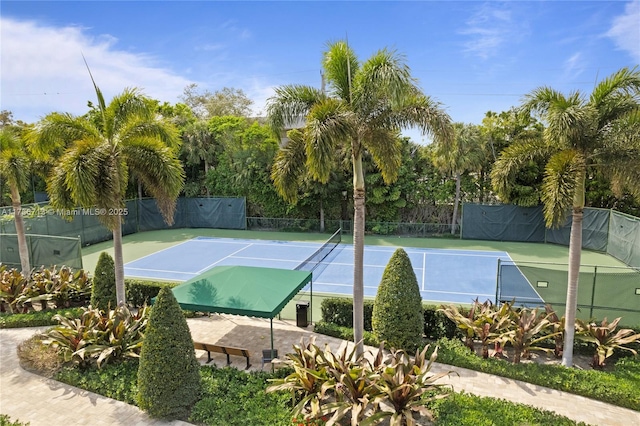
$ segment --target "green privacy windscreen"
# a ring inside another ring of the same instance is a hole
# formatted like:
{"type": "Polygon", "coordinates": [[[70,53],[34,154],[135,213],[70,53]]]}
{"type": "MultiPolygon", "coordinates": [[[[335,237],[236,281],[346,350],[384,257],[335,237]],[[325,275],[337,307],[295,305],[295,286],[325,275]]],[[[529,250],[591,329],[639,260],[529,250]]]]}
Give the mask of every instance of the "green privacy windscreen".
{"type": "Polygon", "coordinates": [[[462,239],[476,239],[502,241],[543,242],[545,235],[544,221],[541,207],[534,207],[526,208],[513,205],[492,205],[464,204],[462,219],[462,239]]]}
{"type": "MultiPolygon", "coordinates": [[[[55,265],[59,266],[65,265],[75,269],[82,269],[82,257],[80,240],[76,238],[61,237],[42,235],[35,235],[27,234],[26,238],[30,261],[32,268],[38,268],[41,266],[49,267],[55,265]]],[[[0,263],[4,264],[10,267],[21,268],[17,235],[13,234],[0,234],[0,263]]]]}
{"type": "MultiPolygon", "coordinates": [[[[246,202],[244,198],[181,198],[177,200],[173,224],[167,226],[154,199],[128,200],[122,212],[122,234],[126,235],[142,231],[176,228],[209,228],[246,229],[246,202]]],[[[24,218],[25,230],[27,234],[47,235],[69,237],[76,239],[80,238],[81,244],[85,246],[112,239],[112,232],[101,223],[94,209],[76,209],[67,211],[66,217],[59,212],[44,206],[24,206],[24,209],[34,212],[31,216],[24,218]]],[[[15,234],[15,225],[12,215],[0,217],[0,233],[15,234]]]]}
{"type": "MultiPolygon", "coordinates": [[[[466,239],[478,239],[498,241],[548,242],[568,246],[572,221],[570,214],[564,225],[558,228],[545,229],[542,207],[527,208],[511,205],[483,205],[467,203],[463,205],[461,238],[466,239]]],[[[583,218],[582,244],[584,249],[605,252],[632,267],[640,268],[640,219],[611,210],[592,208],[585,208],[583,218]]]]}

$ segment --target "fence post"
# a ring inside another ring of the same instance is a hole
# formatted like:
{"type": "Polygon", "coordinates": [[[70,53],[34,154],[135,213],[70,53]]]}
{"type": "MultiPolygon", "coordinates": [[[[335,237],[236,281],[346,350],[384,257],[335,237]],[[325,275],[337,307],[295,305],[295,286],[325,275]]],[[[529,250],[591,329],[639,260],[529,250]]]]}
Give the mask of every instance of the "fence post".
{"type": "Polygon", "coordinates": [[[496,290],[495,305],[498,306],[499,298],[500,281],[501,263],[501,258],[497,258],[497,266],[496,285],[496,290]]]}
{"type": "Polygon", "coordinates": [[[597,266],[594,266],[594,273],[592,285],[591,301],[590,308],[590,312],[589,319],[591,320],[593,317],[593,312],[595,296],[596,283],[597,279],[597,266]]]}

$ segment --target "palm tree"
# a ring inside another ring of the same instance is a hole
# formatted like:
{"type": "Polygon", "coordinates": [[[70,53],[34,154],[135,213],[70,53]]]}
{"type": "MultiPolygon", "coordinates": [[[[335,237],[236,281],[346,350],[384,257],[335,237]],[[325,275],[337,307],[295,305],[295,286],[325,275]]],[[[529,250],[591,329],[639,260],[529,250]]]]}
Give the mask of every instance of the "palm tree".
{"type": "Polygon", "coordinates": [[[159,118],[154,111],[153,103],[136,89],[126,89],[122,94],[115,96],[107,106],[101,92],[94,82],[98,103],[94,114],[78,117],[68,114],[52,113],[39,122],[29,140],[35,151],[44,156],[63,147],[64,151],[48,180],[47,188],[53,208],[71,209],[77,206],[92,208],[99,214],[99,220],[113,232],[117,304],[125,304],[125,295],[121,229],[125,194],[129,173],[135,174],[142,182],[148,192],[154,196],[166,222],[172,224],[176,199],[183,185],[184,173],[176,154],[179,139],[175,127],[159,118]]]}
{"type": "Polygon", "coordinates": [[[296,199],[301,178],[307,173],[313,179],[323,183],[327,182],[334,163],[337,150],[342,147],[350,152],[353,172],[354,202],[354,337],[359,353],[363,352],[363,267],[365,186],[362,157],[366,149],[380,169],[385,183],[393,182],[397,177],[401,155],[399,128],[414,125],[443,143],[448,143],[452,136],[449,116],[441,109],[439,104],[423,94],[417,86],[402,56],[386,49],[380,50],[363,63],[359,62],[354,52],[345,41],[329,43],[323,57],[323,67],[329,88],[329,93],[308,86],[288,85],[277,88],[275,96],[270,99],[267,107],[269,124],[278,136],[290,124],[305,116],[306,122],[301,137],[292,139],[288,145],[282,148],[275,161],[272,176],[278,192],[289,201],[296,199]]]}
{"type": "Polygon", "coordinates": [[[589,169],[595,168],[606,177],[617,194],[627,189],[640,198],[640,139],[637,132],[637,124],[640,119],[640,70],[623,68],[597,84],[588,99],[581,92],[573,92],[566,96],[548,87],[537,88],[526,97],[522,108],[526,113],[539,115],[546,125],[542,138],[525,140],[507,147],[496,162],[492,172],[493,189],[507,202],[510,177],[530,160],[545,159],[546,165],[542,188],[545,220],[548,227],[561,225],[566,219],[568,211],[572,210],[572,221],[569,250],[568,283],[565,318],[565,336],[562,365],[572,366],[579,269],[581,255],[583,210],[585,205],[585,181],[589,169]]]}
{"type": "Polygon", "coordinates": [[[453,125],[455,134],[454,143],[450,145],[446,144],[436,144],[434,154],[434,164],[443,172],[454,175],[456,183],[454,206],[453,214],[451,224],[451,234],[455,234],[461,190],[461,177],[464,172],[471,171],[475,171],[481,168],[483,157],[483,149],[480,131],[477,126],[461,123],[454,123],[453,125]]]}
{"type": "MultiPolygon", "coordinates": [[[[215,158],[217,145],[214,136],[210,130],[207,121],[201,120],[195,122],[187,124],[183,130],[182,137],[183,140],[182,151],[185,155],[187,162],[199,166],[202,160],[204,162],[204,171],[205,179],[212,162],[215,158]]],[[[209,196],[209,188],[205,185],[207,198],[209,196]]]]}
{"type": "Polygon", "coordinates": [[[26,189],[28,185],[29,165],[29,159],[25,152],[25,146],[21,137],[14,128],[3,126],[0,130],[0,176],[6,180],[9,186],[10,194],[14,216],[22,272],[27,277],[30,273],[30,263],[28,246],[27,245],[22,210],[20,192],[26,189]]]}

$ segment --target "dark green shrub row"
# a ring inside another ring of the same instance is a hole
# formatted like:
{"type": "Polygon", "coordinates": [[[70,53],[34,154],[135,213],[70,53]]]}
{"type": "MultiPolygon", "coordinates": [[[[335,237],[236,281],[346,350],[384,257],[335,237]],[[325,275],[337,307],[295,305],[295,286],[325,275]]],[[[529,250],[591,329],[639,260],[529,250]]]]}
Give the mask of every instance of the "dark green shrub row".
{"type": "Polygon", "coordinates": [[[473,354],[469,350],[460,340],[441,339],[437,341],[438,348],[438,362],[522,381],[595,399],[634,410],[640,411],[640,359],[636,357],[621,358],[616,364],[614,371],[582,370],[575,368],[568,368],[558,365],[549,365],[533,363],[524,363],[516,365],[497,359],[484,359],[473,354]]]}
{"type": "Polygon", "coordinates": [[[141,307],[146,303],[150,306],[150,300],[158,295],[161,288],[166,287],[173,287],[179,284],[178,283],[160,282],[130,279],[125,279],[126,300],[129,305],[135,307],[141,307]]]}
{"type": "MultiPolygon", "coordinates": [[[[248,373],[231,368],[219,368],[208,366],[199,368],[204,386],[202,397],[193,408],[189,421],[205,425],[221,425],[284,426],[291,425],[290,404],[290,393],[267,393],[263,390],[268,386],[270,378],[285,377],[291,370],[276,370],[275,374],[268,372],[256,372],[248,373]]],[[[428,404],[436,416],[434,425],[451,426],[455,425],[466,426],[486,425],[509,426],[517,424],[564,425],[582,425],[559,415],[530,407],[501,400],[464,394],[454,394],[447,398],[434,401],[428,404]]],[[[106,366],[98,371],[95,367],[84,370],[76,368],[61,370],[55,378],[62,382],[134,405],[137,391],[137,377],[138,361],[130,360],[125,362],[106,366]]],[[[20,423],[7,423],[8,426],[24,426],[20,423]]]]}
{"type": "Polygon", "coordinates": [[[527,405],[513,403],[505,400],[486,397],[480,397],[463,393],[453,393],[448,398],[438,399],[429,404],[434,413],[436,420],[435,425],[450,426],[501,426],[524,425],[552,425],[557,426],[586,425],[582,422],[577,423],[572,420],[549,411],[537,409],[527,405]]]}
{"type": "MultiPolygon", "coordinates": [[[[344,298],[337,297],[324,299],[321,304],[321,310],[322,322],[331,323],[338,326],[352,328],[353,326],[353,301],[349,298],[344,298]]],[[[374,303],[372,300],[364,300],[364,331],[372,331],[372,315],[374,303]]]]}
{"type": "MultiPolygon", "coordinates": [[[[314,332],[342,339],[343,340],[353,341],[354,337],[353,329],[349,327],[344,327],[328,322],[320,321],[314,325],[314,332]]],[[[363,336],[363,340],[365,345],[378,347],[379,343],[373,333],[365,330],[363,336]]]]}
{"type": "Polygon", "coordinates": [[[138,360],[136,359],[128,359],[127,361],[112,364],[108,364],[99,369],[95,365],[84,369],[78,368],[64,368],[55,374],[55,380],[130,404],[136,405],[138,360]]]}
{"type": "Polygon", "coordinates": [[[4,313],[0,314],[0,328],[18,328],[55,325],[59,323],[52,318],[56,315],[60,315],[68,317],[79,318],[83,312],[82,308],[63,308],[65,309],[60,309],[40,311],[35,311],[23,314],[12,314],[4,313]]]}
{"type": "MultiPolygon", "coordinates": [[[[439,306],[433,305],[423,305],[424,327],[424,333],[427,338],[434,340],[445,337],[452,338],[459,335],[456,324],[448,318],[442,312],[438,312],[439,306]]],[[[339,326],[353,328],[353,303],[351,298],[339,298],[327,298],[322,301],[321,308],[322,322],[329,323],[339,326]]],[[[365,300],[364,305],[364,327],[365,331],[372,331],[372,315],[374,302],[369,300],[365,300]]]]}
{"type": "MultiPolygon", "coordinates": [[[[266,393],[265,389],[270,384],[268,380],[274,378],[274,374],[265,372],[254,372],[248,373],[232,368],[217,368],[208,366],[200,368],[204,389],[203,398],[194,406],[189,421],[199,424],[234,426],[257,425],[272,426],[291,426],[291,394],[287,392],[266,393]]],[[[282,377],[282,372],[277,370],[276,375],[282,377]]]]}

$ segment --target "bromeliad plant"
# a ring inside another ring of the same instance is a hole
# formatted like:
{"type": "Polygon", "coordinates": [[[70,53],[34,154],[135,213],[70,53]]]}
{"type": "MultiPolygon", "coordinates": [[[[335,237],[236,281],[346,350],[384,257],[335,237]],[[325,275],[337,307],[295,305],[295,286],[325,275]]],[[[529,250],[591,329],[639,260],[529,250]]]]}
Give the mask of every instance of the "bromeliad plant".
{"type": "Polygon", "coordinates": [[[449,318],[464,332],[466,337],[465,344],[471,351],[475,353],[474,339],[480,340],[482,344],[482,355],[485,359],[489,357],[489,345],[494,342],[500,346],[499,336],[507,330],[511,328],[516,316],[510,303],[504,303],[498,310],[489,299],[481,304],[477,298],[469,311],[468,315],[464,315],[454,306],[443,307],[438,311],[442,312],[449,318]]]}
{"type": "Polygon", "coordinates": [[[539,313],[537,308],[532,310],[523,307],[519,312],[516,319],[512,325],[507,327],[505,331],[496,339],[502,343],[510,342],[514,350],[513,364],[518,364],[522,357],[529,360],[531,350],[539,350],[547,352],[552,350],[545,348],[536,345],[550,337],[554,337],[556,333],[544,333],[550,327],[549,314],[539,313]]]}
{"type": "MultiPolygon", "coordinates": [[[[448,376],[451,372],[443,372],[435,375],[430,373],[431,368],[437,357],[437,347],[427,360],[426,356],[429,346],[425,346],[422,351],[417,351],[414,358],[409,357],[407,353],[401,350],[393,351],[388,359],[377,367],[372,379],[379,394],[373,399],[374,406],[380,407],[378,412],[365,420],[362,425],[373,424],[389,416],[391,426],[411,426],[415,424],[412,412],[417,412],[426,417],[432,419],[431,413],[425,406],[425,395],[442,386],[436,383],[439,379],[448,376]]],[[[430,399],[443,397],[444,393],[439,395],[430,399]]]]}
{"type": "Polygon", "coordinates": [[[64,362],[84,366],[95,362],[99,368],[108,363],[119,359],[139,357],[140,352],[148,319],[149,308],[143,307],[137,313],[133,313],[123,305],[107,312],[97,309],[85,308],[80,318],[72,319],[57,315],[52,318],[58,321],[59,325],[44,333],[43,343],[57,348],[64,362]]]}
{"type": "Polygon", "coordinates": [[[613,322],[608,323],[606,316],[598,326],[596,323],[588,323],[576,318],[577,331],[576,336],[579,340],[594,344],[596,348],[591,365],[595,369],[602,369],[605,365],[605,360],[613,354],[615,349],[620,349],[628,351],[636,355],[637,351],[624,345],[640,341],[640,333],[636,334],[632,329],[621,329],[615,332],[621,317],[616,318],[613,322]]]}
{"type": "Polygon", "coordinates": [[[8,306],[11,313],[19,313],[24,309],[23,304],[23,296],[28,286],[28,280],[23,276],[21,272],[14,268],[12,269],[7,269],[5,265],[0,264],[0,300],[8,306]]]}
{"type": "Polygon", "coordinates": [[[338,354],[333,354],[328,347],[323,351],[311,342],[306,344],[294,345],[294,352],[287,355],[288,363],[295,372],[283,379],[273,380],[274,384],[267,388],[267,392],[291,390],[301,398],[299,403],[294,407],[292,415],[300,424],[311,424],[318,421],[326,421],[327,426],[344,424],[346,418],[352,426],[361,425],[366,426],[378,423],[389,417],[392,426],[413,425],[413,411],[429,416],[429,412],[424,405],[424,395],[440,386],[434,382],[450,373],[430,374],[430,369],[437,356],[437,348],[427,361],[426,355],[428,347],[416,352],[416,357],[410,358],[405,351],[393,351],[389,357],[384,357],[384,342],[374,357],[370,351],[358,356],[355,346],[350,350],[346,347],[338,354]]]}

